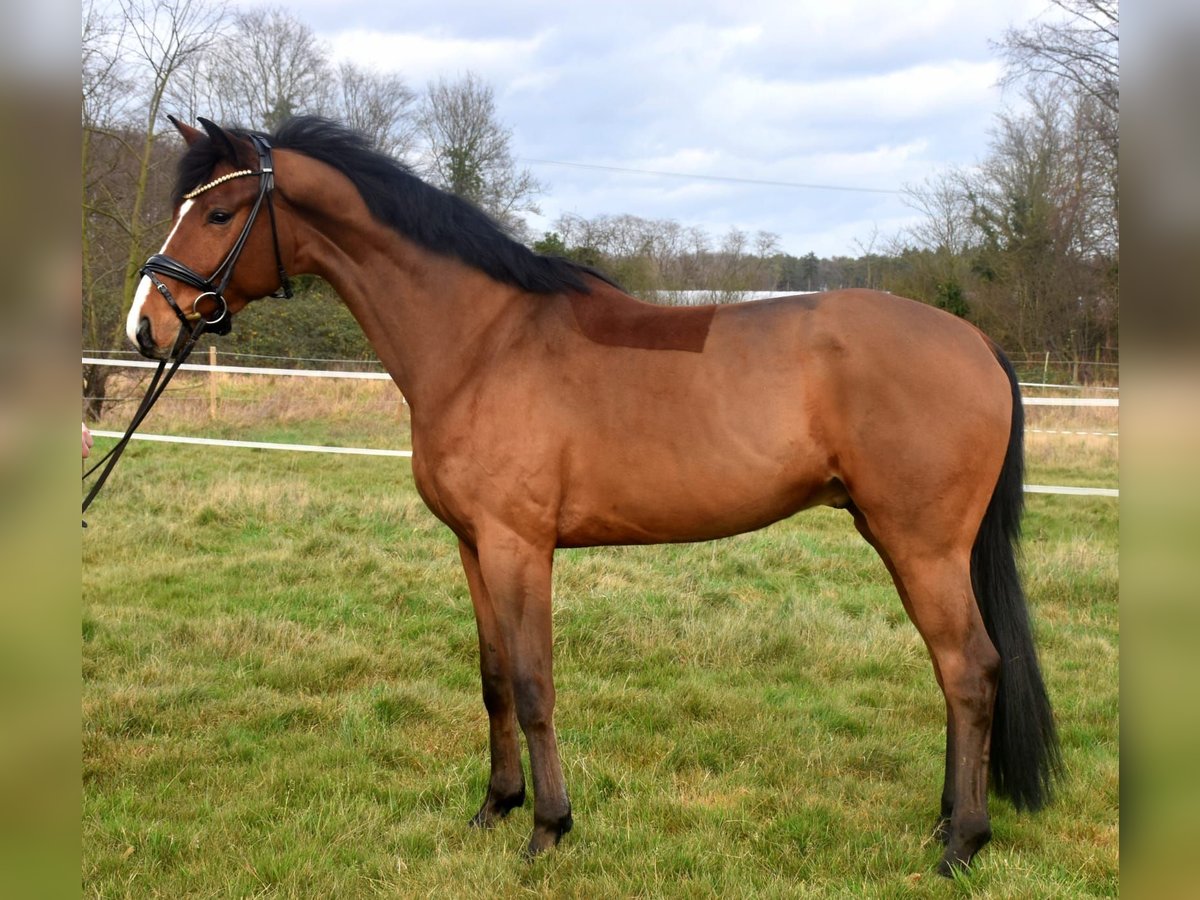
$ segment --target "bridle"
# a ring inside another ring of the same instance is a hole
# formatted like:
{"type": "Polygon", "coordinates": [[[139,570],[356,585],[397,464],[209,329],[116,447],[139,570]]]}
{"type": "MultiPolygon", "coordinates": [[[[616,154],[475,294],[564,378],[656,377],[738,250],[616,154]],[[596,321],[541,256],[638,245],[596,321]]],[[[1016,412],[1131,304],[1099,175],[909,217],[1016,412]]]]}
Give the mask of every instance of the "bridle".
{"type": "Polygon", "coordinates": [[[246,169],[226,174],[185,194],[183,200],[190,200],[219,185],[236,178],[258,176],[260,180],[258,193],[245,224],[229,252],[213,273],[206,278],[175,258],[162,254],[155,254],[149,258],[140,271],[160,293],[185,328],[190,328],[200,321],[207,331],[222,335],[230,333],[232,325],[224,293],[265,200],[270,220],[273,244],[281,288],[269,296],[279,299],[292,298],[293,292],[281,256],[272,197],[275,185],[270,142],[262,135],[250,134],[249,138],[258,154],[259,169],[246,169]],[[191,311],[185,313],[158,275],[166,276],[202,291],[192,302],[191,311]],[[207,316],[199,311],[199,302],[209,296],[217,303],[214,313],[207,316]]]}
{"type": "Polygon", "coordinates": [[[171,367],[163,374],[169,360],[161,360],[142,400],[123,436],[114,447],[83,474],[84,481],[101,466],[105,466],[85,498],[82,507],[85,512],[107,479],[134,433],[192,350],[200,336],[208,331],[223,336],[231,331],[232,323],[224,293],[252,229],[265,202],[269,217],[280,286],[270,297],[284,299],[293,297],[291,284],[282,261],[272,197],[275,187],[274,172],[270,142],[262,135],[250,134],[249,138],[258,154],[258,170],[246,169],[226,174],[187,193],[182,199],[191,200],[208,190],[235,178],[256,176],[260,178],[258,193],[245,224],[229,252],[213,273],[206,278],[178,260],[164,254],[156,254],[150,257],[140,271],[160,293],[183,325],[170,355],[171,367]],[[174,279],[202,291],[193,301],[190,312],[183,311],[159,275],[174,279]],[[199,301],[210,296],[216,303],[215,311],[207,316],[199,310],[199,301]]]}

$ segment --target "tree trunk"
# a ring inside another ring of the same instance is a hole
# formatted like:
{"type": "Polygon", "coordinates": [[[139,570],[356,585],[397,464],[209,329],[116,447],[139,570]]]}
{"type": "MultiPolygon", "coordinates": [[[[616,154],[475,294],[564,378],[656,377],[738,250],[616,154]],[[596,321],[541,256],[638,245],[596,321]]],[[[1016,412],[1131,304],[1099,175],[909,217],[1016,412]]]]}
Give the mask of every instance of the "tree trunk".
{"type": "Polygon", "coordinates": [[[108,366],[89,365],[84,368],[83,389],[84,399],[83,416],[86,421],[94,424],[98,422],[103,412],[103,407],[107,397],[107,383],[113,368],[108,366]]]}

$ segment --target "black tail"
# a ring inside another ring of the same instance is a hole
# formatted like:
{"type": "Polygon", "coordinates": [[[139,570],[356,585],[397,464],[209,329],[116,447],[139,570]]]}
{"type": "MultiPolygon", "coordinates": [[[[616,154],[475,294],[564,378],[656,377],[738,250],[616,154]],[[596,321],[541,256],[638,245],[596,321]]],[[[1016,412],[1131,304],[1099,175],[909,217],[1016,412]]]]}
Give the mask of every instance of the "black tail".
{"type": "Polygon", "coordinates": [[[1016,374],[1005,356],[998,348],[995,355],[1009,378],[1013,398],[1011,431],[1003,467],[973,546],[971,562],[972,583],[986,629],[1002,660],[996,699],[991,741],[990,770],[992,787],[998,794],[1008,796],[1018,809],[1038,810],[1050,799],[1053,783],[1063,768],[1053,715],[1039,667],[1015,555],[1024,503],[1023,479],[1024,459],[1023,447],[1024,417],[1016,374]]]}

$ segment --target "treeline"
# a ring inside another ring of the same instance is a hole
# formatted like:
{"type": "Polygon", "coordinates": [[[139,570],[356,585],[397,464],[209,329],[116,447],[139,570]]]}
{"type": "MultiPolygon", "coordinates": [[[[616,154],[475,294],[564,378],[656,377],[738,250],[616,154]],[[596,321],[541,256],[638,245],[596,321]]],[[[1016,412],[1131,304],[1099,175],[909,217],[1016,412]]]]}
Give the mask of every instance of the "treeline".
{"type": "MultiPolygon", "coordinates": [[[[527,233],[524,218],[547,188],[514,162],[509,131],[498,118],[492,88],[473,74],[414,90],[399,77],[332,61],[311,30],[282,8],[241,11],[201,0],[118,0],[114,8],[88,0],[82,10],[83,346],[90,350],[125,349],[124,316],[143,261],[160,246],[172,212],[166,204],[181,143],[165,122],[167,112],[270,130],[293,114],[318,113],[347,122],[432,182],[472,200],[539,252],[563,255],[603,269],[637,295],[668,303],[685,290],[717,302],[733,302],[749,291],[800,291],[863,287],[887,290],[939,306],[979,324],[1014,355],[1113,362],[1117,351],[1119,212],[1117,197],[1117,5],[1115,0],[1052,0],[1059,15],[1039,18],[1031,29],[1010,31],[996,47],[1008,60],[1008,82],[1020,89],[1021,103],[998,118],[987,157],[977,166],[938,174],[906,192],[918,223],[902,234],[862,236],[857,255],[827,258],[783,252],[777,235],[730,230],[717,237],[688,224],[624,214],[561,217],[538,239],[527,233]]],[[[273,300],[250,306],[232,335],[214,340],[223,350],[272,356],[371,359],[374,354],[327,285],[308,277],[283,316],[273,300]]],[[[84,374],[92,415],[104,400],[109,369],[98,366],[84,374]]]]}

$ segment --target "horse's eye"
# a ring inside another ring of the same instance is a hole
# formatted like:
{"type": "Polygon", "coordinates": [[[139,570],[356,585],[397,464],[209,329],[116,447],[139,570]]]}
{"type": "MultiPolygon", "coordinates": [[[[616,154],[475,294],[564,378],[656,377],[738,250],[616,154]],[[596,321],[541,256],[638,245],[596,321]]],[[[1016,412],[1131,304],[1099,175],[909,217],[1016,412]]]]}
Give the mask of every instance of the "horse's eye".
{"type": "Polygon", "coordinates": [[[228,223],[233,218],[232,213],[221,209],[214,209],[208,214],[207,221],[211,223],[220,225],[228,223]]]}

